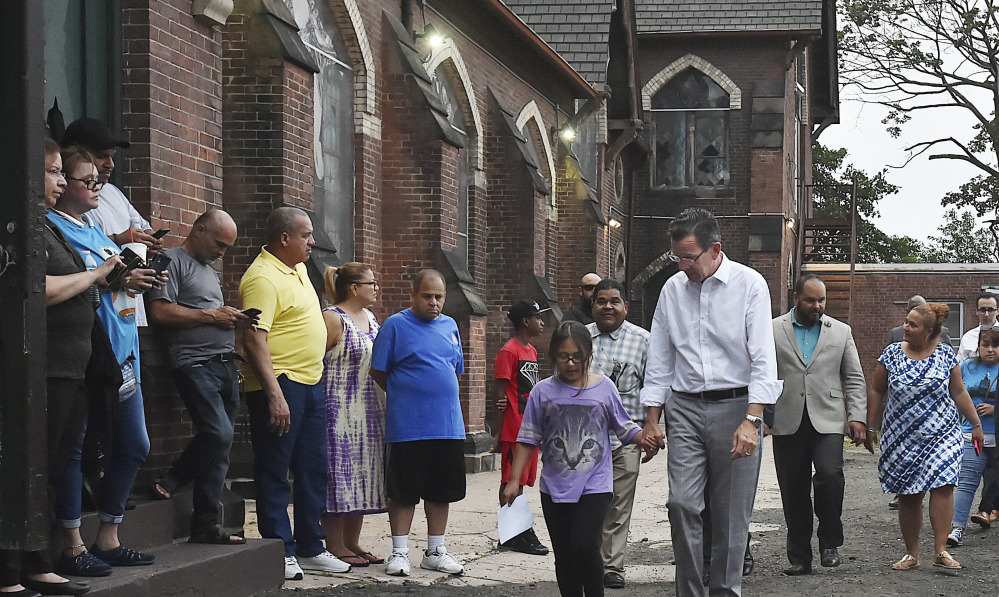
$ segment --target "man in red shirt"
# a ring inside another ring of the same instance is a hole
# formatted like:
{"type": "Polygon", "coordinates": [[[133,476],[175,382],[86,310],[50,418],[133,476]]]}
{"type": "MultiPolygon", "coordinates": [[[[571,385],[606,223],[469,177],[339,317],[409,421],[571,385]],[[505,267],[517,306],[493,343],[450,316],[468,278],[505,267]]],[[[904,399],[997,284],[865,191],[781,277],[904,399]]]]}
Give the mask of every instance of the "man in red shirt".
{"type": "MultiPolygon", "coordinates": [[[[501,484],[499,490],[501,501],[503,489],[510,480],[510,473],[517,439],[531,390],[539,379],[539,373],[536,348],[530,344],[530,340],[539,336],[545,328],[540,314],[550,309],[541,309],[537,302],[527,299],[521,299],[512,305],[508,313],[515,330],[514,335],[497,354],[494,370],[494,397],[502,412],[501,432],[497,435],[494,450],[501,454],[502,469],[501,484]]],[[[503,546],[518,552],[535,555],[548,555],[549,549],[541,543],[532,528],[504,542],[503,546]]],[[[520,480],[521,492],[525,485],[533,487],[536,479],[539,449],[535,448],[520,480]]]]}

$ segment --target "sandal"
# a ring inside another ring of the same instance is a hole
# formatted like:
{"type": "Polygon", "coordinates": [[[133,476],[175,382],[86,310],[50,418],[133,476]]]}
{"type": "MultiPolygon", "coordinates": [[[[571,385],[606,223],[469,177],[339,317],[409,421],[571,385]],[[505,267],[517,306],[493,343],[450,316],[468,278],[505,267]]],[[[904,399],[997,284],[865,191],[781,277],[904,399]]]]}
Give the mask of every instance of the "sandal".
{"type": "Polygon", "coordinates": [[[891,565],[892,570],[901,570],[899,571],[911,570],[919,567],[918,559],[908,554],[906,554],[903,558],[891,565]]]}
{"type": "Polygon", "coordinates": [[[152,498],[160,500],[168,500],[172,498],[174,493],[176,490],[176,483],[170,483],[165,476],[161,476],[153,481],[150,487],[151,491],[150,491],[152,498]]]}
{"type": "Polygon", "coordinates": [[[373,555],[370,551],[366,551],[356,554],[360,557],[363,558],[370,564],[382,564],[386,561],[384,559],[373,555]]]}
{"type": "Polygon", "coordinates": [[[339,555],[334,553],[335,556],[342,561],[349,564],[353,567],[366,567],[370,565],[369,561],[363,557],[352,553],[349,555],[339,555]]]}
{"type": "Polygon", "coordinates": [[[946,550],[937,554],[934,558],[933,566],[947,569],[956,570],[962,569],[962,567],[946,550]]]}
{"type": "Polygon", "coordinates": [[[231,533],[220,524],[216,524],[199,533],[192,533],[188,540],[189,543],[200,544],[231,545],[241,545],[246,543],[246,539],[240,535],[231,533]]]}

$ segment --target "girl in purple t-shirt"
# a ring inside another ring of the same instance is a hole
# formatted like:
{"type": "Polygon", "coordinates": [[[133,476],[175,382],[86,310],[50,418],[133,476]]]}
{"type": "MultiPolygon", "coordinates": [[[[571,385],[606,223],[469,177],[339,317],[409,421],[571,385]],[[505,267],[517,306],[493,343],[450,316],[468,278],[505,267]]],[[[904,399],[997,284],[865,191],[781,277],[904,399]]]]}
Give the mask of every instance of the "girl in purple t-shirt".
{"type": "Polygon", "coordinates": [[[643,434],[625,410],[615,385],[604,376],[588,373],[592,352],[591,335],[579,322],[564,322],[553,332],[550,348],[557,374],[538,383],[531,392],[518,437],[510,479],[501,496],[501,505],[512,503],[521,490],[518,481],[534,448],[540,446],[543,464],[540,485],[543,511],[554,551],[557,582],[562,596],[603,596],[603,564],[600,552],[602,525],[612,496],[613,480],[609,433],[613,431],[622,443],[641,443],[643,434]]]}

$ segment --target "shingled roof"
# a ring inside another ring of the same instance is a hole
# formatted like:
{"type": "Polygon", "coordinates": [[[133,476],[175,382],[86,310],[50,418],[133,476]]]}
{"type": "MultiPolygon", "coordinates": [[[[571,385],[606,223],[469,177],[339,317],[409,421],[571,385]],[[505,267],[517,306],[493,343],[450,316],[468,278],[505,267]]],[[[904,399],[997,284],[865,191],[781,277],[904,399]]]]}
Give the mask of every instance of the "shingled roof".
{"type": "Polygon", "coordinates": [[[637,33],[641,34],[709,32],[821,31],[823,0],[636,0],[637,33]]]}
{"type": "Polygon", "coordinates": [[[502,0],[508,7],[558,53],[590,84],[606,84],[609,49],[608,43],[611,17],[614,6],[614,0],[502,0]]]}

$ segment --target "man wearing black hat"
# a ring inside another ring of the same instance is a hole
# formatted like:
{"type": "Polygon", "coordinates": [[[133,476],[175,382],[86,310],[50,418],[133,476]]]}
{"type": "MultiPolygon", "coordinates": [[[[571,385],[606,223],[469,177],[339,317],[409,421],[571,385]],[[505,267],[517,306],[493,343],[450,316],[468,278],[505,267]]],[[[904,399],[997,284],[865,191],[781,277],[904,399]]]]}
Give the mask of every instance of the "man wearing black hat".
{"type": "MultiPolygon", "coordinates": [[[[539,380],[539,373],[536,348],[529,341],[539,336],[545,327],[540,314],[551,309],[541,309],[537,302],[529,299],[521,299],[512,305],[507,314],[515,329],[514,335],[497,354],[494,370],[494,398],[498,407],[497,412],[502,414],[499,433],[497,433],[494,451],[501,454],[501,482],[499,490],[501,503],[503,490],[509,481],[515,448],[530,392],[539,380]]],[[[515,551],[533,555],[548,555],[549,549],[541,543],[532,528],[509,539],[502,545],[515,551]]],[[[536,479],[539,449],[535,448],[520,480],[521,492],[525,485],[533,487],[536,479]]]]}
{"type": "Polygon", "coordinates": [[[131,145],[128,141],[114,137],[106,126],[95,118],[83,117],[74,121],[67,127],[62,140],[63,148],[73,145],[83,147],[94,157],[98,167],[98,180],[105,183],[100,192],[99,206],[87,214],[92,217],[109,238],[119,245],[134,242],[140,242],[148,246],[150,251],[156,251],[162,248],[161,240],[153,237],[151,224],[138,213],[120,189],[108,182],[115,166],[114,159],[117,148],[127,148],[131,145]]]}

